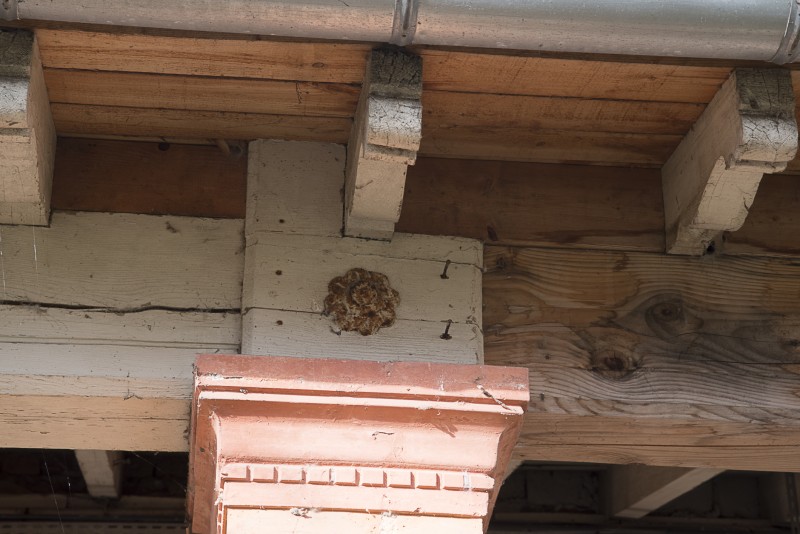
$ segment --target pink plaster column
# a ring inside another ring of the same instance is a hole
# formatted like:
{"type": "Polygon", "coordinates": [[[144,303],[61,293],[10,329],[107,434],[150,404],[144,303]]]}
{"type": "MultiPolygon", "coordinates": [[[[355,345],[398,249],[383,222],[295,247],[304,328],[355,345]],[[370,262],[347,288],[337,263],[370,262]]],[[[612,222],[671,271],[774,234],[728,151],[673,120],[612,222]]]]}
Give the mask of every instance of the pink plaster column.
{"type": "Polygon", "coordinates": [[[527,369],[484,366],[216,355],[197,358],[190,449],[190,487],[188,508],[194,534],[238,534],[397,533],[481,534],[484,530],[520,428],[529,397],[527,369]]]}

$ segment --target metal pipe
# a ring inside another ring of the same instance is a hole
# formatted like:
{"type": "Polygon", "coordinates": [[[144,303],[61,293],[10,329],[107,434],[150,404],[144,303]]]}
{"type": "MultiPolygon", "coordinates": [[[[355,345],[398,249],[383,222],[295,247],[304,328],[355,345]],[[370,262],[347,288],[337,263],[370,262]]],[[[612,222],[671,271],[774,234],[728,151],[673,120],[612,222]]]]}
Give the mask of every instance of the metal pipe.
{"type": "Polygon", "coordinates": [[[0,0],[2,18],[40,20],[294,37],[393,43],[401,45],[417,44],[569,52],[752,60],[784,63],[798,61],[799,0],[395,0],[80,0],[0,0]]]}

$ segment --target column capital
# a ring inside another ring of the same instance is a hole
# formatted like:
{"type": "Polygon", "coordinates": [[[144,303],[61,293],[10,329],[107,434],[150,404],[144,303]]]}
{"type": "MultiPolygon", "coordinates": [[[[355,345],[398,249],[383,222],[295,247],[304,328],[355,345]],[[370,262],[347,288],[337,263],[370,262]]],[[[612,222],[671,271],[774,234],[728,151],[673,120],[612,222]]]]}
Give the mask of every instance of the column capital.
{"type": "Polygon", "coordinates": [[[193,533],[251,533],[268,523],[275,531],[332,532],[339,523],[350,532],[384,532],[384,528],[407,528],[422,531],[481,533],[486,525],[529,400],[527,370],[520,368],[404,362],[381,362],[319,359],[210,355],[197,358],[192,420],[189,508],[193,533]]]}

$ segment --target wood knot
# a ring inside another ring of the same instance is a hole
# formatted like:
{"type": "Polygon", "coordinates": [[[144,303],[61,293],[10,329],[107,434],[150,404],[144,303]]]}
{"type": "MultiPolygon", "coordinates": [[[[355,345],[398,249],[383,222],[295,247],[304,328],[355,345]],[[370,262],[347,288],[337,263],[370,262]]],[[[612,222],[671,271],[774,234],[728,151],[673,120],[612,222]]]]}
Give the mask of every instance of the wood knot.
{"type": "Polygon", "coordinates": [[[331,317],[341,331],[356,331],[365,336],[375,334],[382,328],[393,326],[396,319],[395,309],[400,303],[399,293],[391,287],[388,279],[384,274],[355,267],[343,275],[332,279],[328,285],[329,293],[324,302],[324,314],[331,317]]]}
{"type": "Polygon", "coordinates": [[[639,361],[631,355],[612,349],[600,349],[592,353],[590,361],[592,371],[606,378],[619,380],[628,376],[634,372],[639,366],[639,361]]]}
{"type": "Polygon", "coordinates": [[[680,300],[675,299],[672,299],[655,304],[649,311],[652,318],[658,322],[664,323],[682,321],[684,316],[682,304],[680,300]]]}

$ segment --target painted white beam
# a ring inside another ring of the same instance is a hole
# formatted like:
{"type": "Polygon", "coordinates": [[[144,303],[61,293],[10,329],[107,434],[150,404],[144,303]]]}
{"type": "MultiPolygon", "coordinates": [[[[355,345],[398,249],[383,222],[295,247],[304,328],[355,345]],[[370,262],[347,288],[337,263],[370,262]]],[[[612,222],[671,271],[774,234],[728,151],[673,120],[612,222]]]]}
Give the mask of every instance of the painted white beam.
{"type": "Polygon", "coordinates": [[[399,220],[405,185],[407,166],[414,165],[421,138],[422,105],[422,59],[402,50],[385,48],[371,51],[348,149],[347,178],[345,189],[345,236],[379,239],[391,239],[395,223],[399,220]]]}
{"type": "Polygon", "coordinates": [[[675,254],[701,255],[721,246],[721,233],[738,230],[743,224],[754,199],[763,174],[782,171],[794,157],[798,146],[798,132],[795,117],[795,105],[790,72],[782,69],[736,69],[722,87],[662,169],[662,175],[667,243],[667,252],[675,254]]]}
{"type": "Polygon", "coordinates": [[[123,460],[123,454],[119,451],[89,450],[76,450],[75,454],[89,494],[95,498],[109,498],[116,499],[120,497],[121,491],[123,460]]]}
{"type": "Polygon", "coordinates": [[[257,141],[250,143],[248,173],[247,243],[242,303],[242,352],[248,354],[378,360],[414,360],[460,363],[483,363],[483,348],[481,295],[483,248],[478,240],[451,237],[396,234],[392,242],[342,237],[339,232],[343,207],[340,192],[344,176],[344,148],[338,145],[276,141],[257,141]],[[330,281],[354,268],[383,273],[400,296],[394,324],[373,335],[341,330],[323,312],[330,281]]]}
{"type": "Polygon", "coordinates": [[[610,467],[608,484],[610,508],[610,515],[622,518],[641,518],[714,477],[723,471],[722,469],[665,467],[657,467],[641,465],[619,465],[610,467]]]}
{"type": "Polygon", "coordinates": [[[0,447],[19,447],[124,450],[185,450],[192,382],[192,366],[197,353],[239,352],[241,331],[239,312],[243,265],[243,221],[119,214],[54,212],[51,227],[0,226],[0,297],[5,302],[0,308],[0,428],[0,447]]]}
{"type": "Polygon", "coordinates": [[[0,224],[48,225],[56,137],[36,39],[33,33],[21,30],[0,30],[0,224]]]}

